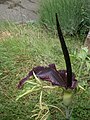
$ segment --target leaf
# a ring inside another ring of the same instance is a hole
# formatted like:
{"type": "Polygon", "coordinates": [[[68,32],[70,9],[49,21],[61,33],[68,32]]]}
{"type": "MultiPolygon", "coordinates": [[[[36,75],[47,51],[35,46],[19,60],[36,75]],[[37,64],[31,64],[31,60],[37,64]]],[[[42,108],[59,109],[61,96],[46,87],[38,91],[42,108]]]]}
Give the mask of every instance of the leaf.
{"type": "Polygon", "coordinates": [[[65,117],[65,115],[63,111],[59,108],[57,106],[51,105],[47,105],[54,108],[61,112],[64,117],[65,117]]]}
{"type": "Polygon", "coordinates": [[[35,89],[36,87],[35,85],[33,88],[20,95],[17,97],[16,101],[17,101],[22,97],[26,95],[35,91],[39,90],[41,89],[35,89]]]}
{"type": "Polygon", "coordinates": [[[88,61],[86,61],[87,69],[88,72],[90,69],[90,62],[88,61]]]}
{"type": "Polygon", "coordinates": [[[38,85],[38,84],[34,82],[27,81],[25,82],[33,85],[38,85]]]}
{"type": "Polygon", "coordinates": [[[0,73],[0,77],[2,74],[4,73],[0,73]]]}
{"type": "Polygon", "coordinates": [[[42,117],[40,120],[46,120],[48,118],[49,114],[49,109],[42,117]]]}
{"type": "Polygon", "coordinates": [[[36,117],[38,114],[35,114],[30,117],[31,118],[36,117]]]}
{"type": "Polygon", "coordinates": [[[88,48],[87,47],[83,47],[83,49],[82,47],[80,53],[78,53],[78,57],[83,60],[85,60],[88,54],[88,48]]]}
{"type": "Polygon", "coordinates": [[[88,55],[87,57],[90,62],[90,57],[88,55]]]}
{"type": "Polygon", "coordinates": [[[42,111],[42,92],[41,90],[40,98],[39,103],[40,101],[40,108],[42,111]]]}
{"type": "Polygon", "coordinates": [[[34,72],[33,71],[33,75],[39,84],[41,85],[41,82],[39,78],[38,79],[34,72]]]}
{"type": "Polygon", "coordinates": [[[40,109],[34,109],[32,112],[34,113],[35,112],[39,110],[40,109]]]}
{"type": "Polygon", "coordinates": [[[53,89],[57,88],[57,86],[43,86],[44,89],[53,89]]]}
{"type": "Polygon", "coordinates": [[[34,119],[37,120],[39,119],[41,114],[42,114],[42,110],[40,110],[37,117],[34,119]]]}
{"type": "Polygon", "coordinates": [[[78,85],[79,88],[85,91],[85,89],[80,85],[78,85]]]}

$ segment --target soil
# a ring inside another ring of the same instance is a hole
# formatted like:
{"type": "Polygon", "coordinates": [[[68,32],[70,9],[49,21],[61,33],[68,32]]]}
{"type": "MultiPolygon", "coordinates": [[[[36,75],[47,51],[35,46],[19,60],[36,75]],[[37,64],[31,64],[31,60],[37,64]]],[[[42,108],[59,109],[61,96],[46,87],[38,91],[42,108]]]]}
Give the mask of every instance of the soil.
{"type": "Polygon", "coordinates": [[[19,22],[21,22],[34,21],[38,20],[38,0],[0,0],[0,20],[5,20],[19,22]]]}

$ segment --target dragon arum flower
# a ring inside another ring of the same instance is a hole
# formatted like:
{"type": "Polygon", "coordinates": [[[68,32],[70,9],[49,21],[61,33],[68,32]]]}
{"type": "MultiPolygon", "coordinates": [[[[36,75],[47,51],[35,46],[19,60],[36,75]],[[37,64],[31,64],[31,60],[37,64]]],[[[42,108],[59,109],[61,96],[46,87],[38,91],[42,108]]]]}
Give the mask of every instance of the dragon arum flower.
{"type": "Polygon", "coordinates": [[[77,80],[75,79],[75,75],[76,74],[72,73],[72,69],[69,55],[66,44],[65,43],[64,39],[59,23],[57,13],[56,16],[56,21],[58,34],[61,45],[65,60],[66,64],[66,70],[57,70],[55,64],[50,64],[47,66],[39,66],[35,67],[29,72],[27,76],[20,81],[18,85],[18,88],[21,88],[25,82],[26,81],[32,76],[33,76],[33,71],[39,79],[48,81],[52,83],[52,85],[56,85],[62,87],[64,87],[66,89],[70,88],[71,89],[75,89],[77,85],[77,80]]]}

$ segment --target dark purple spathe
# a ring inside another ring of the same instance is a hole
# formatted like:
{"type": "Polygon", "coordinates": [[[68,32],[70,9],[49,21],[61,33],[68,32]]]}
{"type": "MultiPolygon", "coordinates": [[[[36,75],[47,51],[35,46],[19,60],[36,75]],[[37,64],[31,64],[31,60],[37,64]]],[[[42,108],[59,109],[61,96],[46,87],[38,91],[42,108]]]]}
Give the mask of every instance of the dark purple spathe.
{"type": "MultiPolygon", "coordinates": [[[[27,76],[20,81],[18,85],[18,88],[21,88],[25,82],[26,81],[32,76],[33,76],[33,71],[39,79],[48,81],[52,83],[52,85],[55,85],[67,88],[67,74],[66,70],[57,70],[55,64],[50,64],[48,67],[38,66],[32,69],[27,76]]],[[[73,73],[72,78],[72,86],[68,88],[72,89],[76,88],[77,80],[76,81],[75,76],[73,73]]]]}

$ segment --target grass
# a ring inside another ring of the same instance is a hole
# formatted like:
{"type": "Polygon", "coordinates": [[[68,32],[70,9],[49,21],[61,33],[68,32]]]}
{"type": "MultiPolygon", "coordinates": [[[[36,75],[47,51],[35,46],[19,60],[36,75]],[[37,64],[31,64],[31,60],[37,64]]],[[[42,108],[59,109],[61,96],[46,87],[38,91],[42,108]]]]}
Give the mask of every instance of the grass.
{"type": "Polygon", "coordinates": [[[82,33],[82,34],[86,32],[87,30],[88,32],[88,26],[90,29],[90,19],[89,15],[90,11],[90,4],[89,0],[67,0],[69,1],[65,0],[41,0],[40,3],[41,3],[40,6],[40,21],[41,23],[50,27],[52,28],[50,29],[55,29],[55,13],[58,13],[59,19],[61,23],[61,25],[66,35],[67,33],[72,35],[78,33],[78,34],[82,33]]]}
{"type": "MultiPolygon", "coordinates": [[[[0,22],[0,92],[0,120],[30,120],[30,116],[32,115],[31,111],[32,111],[34,107],[38,100],[39,95],[32,94],[25,97],[16,102],[16,98],[20,92],[21,91],[16,88],[17,84],[28,72],[32,68],[35,66],[40,65],[47,65],[50,63],[55,63],[58,69],[65,69],[65,65],[63,57],[61,47],[60,49],[59,41],[57,37],[57,35],[52,35],[52,33],[49,33],[41,28],[42,27],[37,24],[31,24],[29,23],[25,25],[15,25],[14,23],[6,22],[0,22]]],[[[90,98],[88,97],[90,97],[89,93],[90,93],[89,89],[76,98],[79,101],[77,102],[73,113],[73,117],[72,120],[89,120],[90,116],[90,106],[89,108],[90,102],[89,103],[90,98]]],[[[70,38],[70,37],[65,39],[70,53],[72,53],[76,50],[79,50],[82,43],[74,38],[70,38]]],[[[59,120],[60,116],[56,111],[51,110],[52,114],[48,120],[59,120]]],[[[48,102],[59,104],[59,102],[55,100],[54,94],[50,96],[48,102]]],[[[83,74],[82,77],[84,77],[83,74]]]]}

